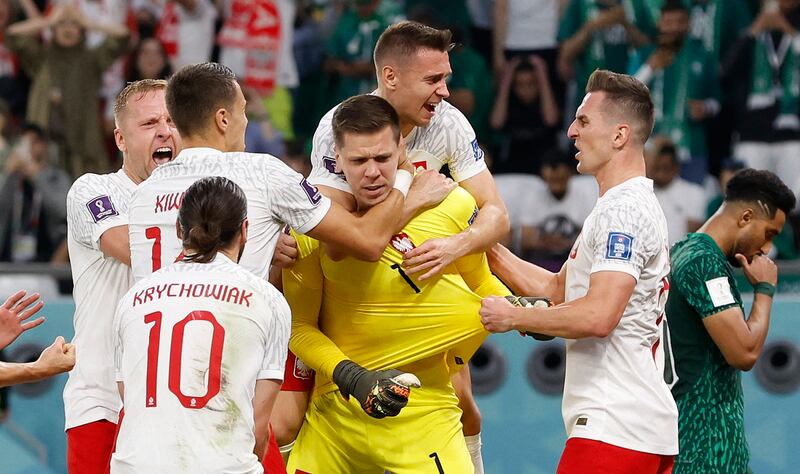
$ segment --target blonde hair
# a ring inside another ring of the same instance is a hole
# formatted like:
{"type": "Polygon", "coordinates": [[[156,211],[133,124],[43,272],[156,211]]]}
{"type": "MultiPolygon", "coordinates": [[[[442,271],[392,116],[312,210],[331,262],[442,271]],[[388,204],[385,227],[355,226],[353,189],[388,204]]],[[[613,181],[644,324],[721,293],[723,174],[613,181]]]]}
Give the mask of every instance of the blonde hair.
{"type": "Polygon", "coordinates": [[[125,111],[131,98],[143,95],[149,92],[159,90],[166,90],[167,86],[167,81],[162,79],[145,79],[129,83],[126,87],[120,92],[115,100],[114,107],[114,115],[115,125],[119,127],[119,120],[121,116],[125,111]]]}

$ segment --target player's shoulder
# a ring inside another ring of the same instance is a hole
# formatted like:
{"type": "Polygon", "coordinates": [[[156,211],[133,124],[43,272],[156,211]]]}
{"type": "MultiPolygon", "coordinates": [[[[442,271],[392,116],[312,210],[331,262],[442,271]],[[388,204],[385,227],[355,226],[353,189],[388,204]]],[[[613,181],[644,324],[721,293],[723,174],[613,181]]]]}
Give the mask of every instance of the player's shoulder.
{"type": "Polygon", "coordinates": [[[681,240],[675,243],[670,252],[671,256],[673,273],[678,274],[688,270],[696,271],[696,269],[708,268],[725,267],[727,263],[724,256],[715,243],[710,237],[704,234],[696,233],[691,233],[681,240]]]}
{"type": "MultiPolygon", "coordinates": [[[[120,189],[122,183],[118,172],[103,174],[88,173],[81,176],[74,181],[68,192],[68,199],[89,194],[107,193],[116,191],[120,189]]],[[[131,187],[134,185],[131,182],[131,187]]]]}

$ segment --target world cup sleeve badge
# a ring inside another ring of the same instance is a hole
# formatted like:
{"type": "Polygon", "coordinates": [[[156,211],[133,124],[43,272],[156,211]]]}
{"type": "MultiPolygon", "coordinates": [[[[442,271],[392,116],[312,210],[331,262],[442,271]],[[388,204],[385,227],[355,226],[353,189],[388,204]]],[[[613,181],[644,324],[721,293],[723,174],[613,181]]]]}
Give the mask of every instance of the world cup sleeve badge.
{"type": "Polygon", "coordinates": [[[632,245],[634,238],[630,235],[619,232],[610,232],[608,236],[606,252],[605,258],[608,259],[630,261],[632,256],[632,245]]]}
{"type": "Polygon", "coordinates": [[[97,223],[109,217],[119,215],[108,195],[102,195],[93,199],[86,203],[86,206],[90,213],[95,223],[97,223]]]}

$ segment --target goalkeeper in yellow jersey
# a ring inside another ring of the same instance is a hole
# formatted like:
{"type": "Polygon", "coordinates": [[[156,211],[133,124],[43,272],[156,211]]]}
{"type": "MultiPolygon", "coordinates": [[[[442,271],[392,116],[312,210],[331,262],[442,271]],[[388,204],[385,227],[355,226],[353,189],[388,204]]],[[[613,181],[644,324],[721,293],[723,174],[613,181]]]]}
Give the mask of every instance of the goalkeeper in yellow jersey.
{"type": "MultiPolygon", "coordinates": [[[[393,238],[378,262],[366,262],[347,257],[335,262],[318,241],[298,235],[298,258],[292,269],[284,271],[284,293],[294,312],[290,349],[316,372],[315,388],[305,421],[289,458],[288,472],[325,473],[469,473],[474,471],[461,429],[461,411],[449,377],[463,367],[486,336],[478,314],[481,296],[511,294],[490,272],[483,253],[459,258],[435,278],[419,281],[402,272],[403,253],[428,239],[457,234],[468,227],[476,208],[473,197],[458,187],[441,204],[416,216],[393,238]]],[[[360,213],[381,202],[392,188],[401,147],[398,116],[389,103],[376,96],[356,96],[342,103],[332,118],[337,152],[336,161],[351,187],[360,213]]]]}

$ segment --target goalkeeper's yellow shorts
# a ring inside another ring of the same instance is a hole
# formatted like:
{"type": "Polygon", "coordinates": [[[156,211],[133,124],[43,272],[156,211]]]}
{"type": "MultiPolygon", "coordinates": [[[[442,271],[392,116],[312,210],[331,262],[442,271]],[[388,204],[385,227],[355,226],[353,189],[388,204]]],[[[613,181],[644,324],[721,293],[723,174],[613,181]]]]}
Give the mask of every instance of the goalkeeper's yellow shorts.
{"type": "Polygon", "coordinates": [[[460,419],[462,414],[452,387],[449,383],[445,386],[412,388],[408,404],[398,416],[375,419],[368,416],[353,397],[347,402],[338,391],[314,397],[305,415],[305,420],[289,458],[287,473],[332,474],[338,473],[383,474],[386,470],[396,474],[440,473],[455,474],[473,473],[474,469],[463,435],[460,419]]]}

